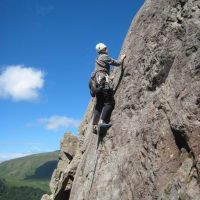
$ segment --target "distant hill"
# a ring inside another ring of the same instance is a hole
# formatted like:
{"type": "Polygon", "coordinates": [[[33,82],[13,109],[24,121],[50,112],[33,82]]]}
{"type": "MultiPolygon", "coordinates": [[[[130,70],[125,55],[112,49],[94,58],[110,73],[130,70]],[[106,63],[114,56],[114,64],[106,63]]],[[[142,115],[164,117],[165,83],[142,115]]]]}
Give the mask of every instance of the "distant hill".
{"type": "Polygon", "coordinates": [[[48,185],[52,174],[57,165],[58,160],[59,156],[59,151],[55,151],[55,152],[36,154],[24,157],[11,160],[0,163],[0,179],[4,179],[6,183],[9,187],[26,187],[37,188],[47,192],[49,192],[49,187],[48,185]]]}
{"type": "Polygon", "coordinates": [[[0,199],[3,200],[39,200],[43,194],[44,191],[41,190],[37,188],[25,187],[26,186],[16,187],[11,187],[7,186],[5,180],[1,179],[0,180],[0,199]]]}

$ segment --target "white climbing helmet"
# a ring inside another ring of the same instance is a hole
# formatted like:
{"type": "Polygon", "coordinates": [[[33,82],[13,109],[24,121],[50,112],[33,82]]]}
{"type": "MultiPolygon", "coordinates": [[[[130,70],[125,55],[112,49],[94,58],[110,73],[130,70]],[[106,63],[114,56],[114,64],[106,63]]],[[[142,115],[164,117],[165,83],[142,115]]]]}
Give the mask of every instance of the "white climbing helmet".
{"type": "Polygon", "coordinates": [[[96,49],[97,53],[98,53],[107,48],[107,46],[106,45],[102,43],[98,43],[96,46],[96,49]]]}

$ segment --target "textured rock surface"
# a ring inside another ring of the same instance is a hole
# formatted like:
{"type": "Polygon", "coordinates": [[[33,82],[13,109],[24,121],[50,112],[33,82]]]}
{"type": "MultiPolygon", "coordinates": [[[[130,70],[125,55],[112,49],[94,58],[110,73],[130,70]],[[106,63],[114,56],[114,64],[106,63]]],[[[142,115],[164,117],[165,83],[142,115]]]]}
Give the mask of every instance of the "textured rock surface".
{"type": "Polygon", "coordinates": [[[47,200],[64,199],[68,199],[71,190],[72,184],[74,177],[80,158],[79,153],[80,155],[78,148],[79,142],[78,138],[73,135],[70,133],[66,133],[61,141],[61,148],[59,157],[59,161],[57,167],[54,171],[51,180],[50,184],[50,188],[52,193],[52,195],[43,195],[42,200],[47,200]]]}
{"type": "MultiPolygon", "coordinates": [[[[127,57],[125,61],[121,82],[115,95],[116,105],[111,118],[113,125],[109,130],[96,151],[97,136],[91,133],[91,120],[93,101],[89,106],[80,129],[80,140],[76,165],[77,167],[70,195],[70,200],[131,200],[135,199],[152,200],[160,199],[165,200],[200,200],[200,194],[200,79],[200,0],[146,0],[144,5],[134,20],[129,30],[123,45],[122,53],[126,53],[127,57]]],[[[115,84],[117,84],[121,72],[115,70],[115,84]]],[[[62,196],[54,199],[64,200],[62,196]]]]}
{"type": "Polygon", "coordinates": [[[41,199],[42,200],[52,200],[52,196],[47,195],[49,194],[44,194],[41,199]]]}

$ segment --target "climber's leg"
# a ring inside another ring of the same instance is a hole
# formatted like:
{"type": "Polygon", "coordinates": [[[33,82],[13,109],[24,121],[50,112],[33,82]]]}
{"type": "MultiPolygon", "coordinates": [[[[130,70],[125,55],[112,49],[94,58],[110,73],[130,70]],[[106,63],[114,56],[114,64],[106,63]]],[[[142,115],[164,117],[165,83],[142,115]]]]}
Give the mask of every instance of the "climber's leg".
{"type": "Polygon", "coordinates": [[[93,120],[92,125],[97,125],[99,121],[100,115],[100,110],[96,109],[95,108],[93,115],[93,120]]]}
{"type": "Polygon", "coordinates": [[[105,103],[101,114],[100,126],[103,128],[109,128],[113,125],[110,123],[106,123],[108,120],[107,119],[111,113],[113,109],[113,105],[108,103],[105,103]]]}
{"type": "Polygon", "coordinates": [[[96,99],[96,103],[94,108],[93,117],[92,126],[93,124],[93,133],[97,133],[97,129],[99,127],[97,127],[98,125],[102,110],[104,105],[103,98],[102,96],[97,96],[96,99]]]}
{"type": "Polygon", "coordinates": [[[112,111],[114,107],[112,104],[106,103],[105,104],[102,111],[101,120],[105,121],[104,122],[108,121],[108,117],[109,118],[112,111]]]}
{"type": "Polygon", "coordinates": [[[108,107],[107,105],[106,111],[107,109],[106,114],[105,118],[104,116],[104,121],[107,123],[111,122],[110,121],[111,116],[112,112],[114,109],[115,103],[108,103],[110,104],[106,103],[110,106],[108,107]]]}

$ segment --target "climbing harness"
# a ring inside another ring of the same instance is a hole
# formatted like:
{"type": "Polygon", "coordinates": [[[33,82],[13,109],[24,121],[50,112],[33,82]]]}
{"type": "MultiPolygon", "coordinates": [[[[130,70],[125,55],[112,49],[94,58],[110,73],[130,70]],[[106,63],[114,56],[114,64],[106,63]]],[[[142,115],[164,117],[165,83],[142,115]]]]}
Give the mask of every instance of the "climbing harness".
{"type": "Polygon", "coordinates": [[[109,77],[109,75],[103,70],[99,70],[97,71],[92,73],[92,74],[89,81],[89,85],[90,93],[92,97],[95,97],[97,90],[98,87],[102,87],[102,89],[111,89],[113,88],[113,84],[109,77]]]}

